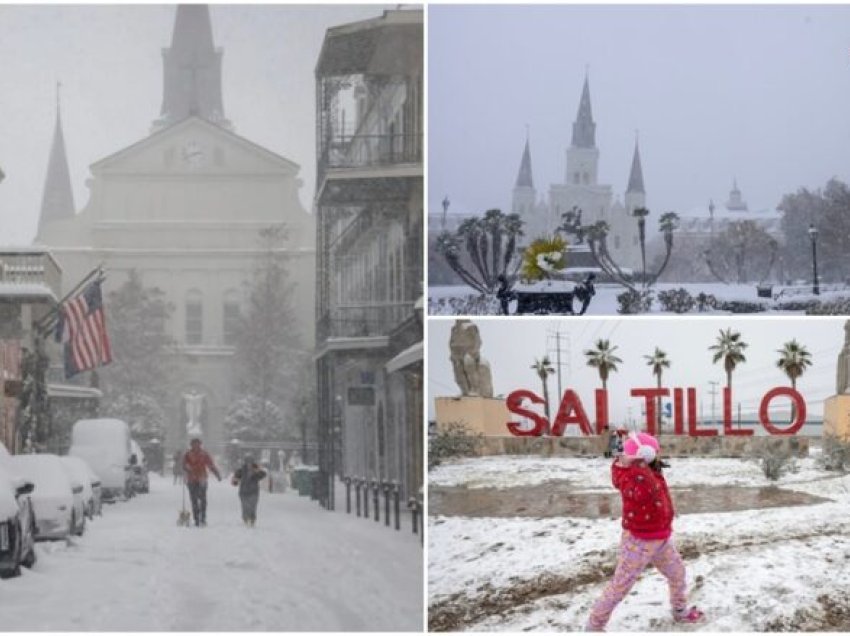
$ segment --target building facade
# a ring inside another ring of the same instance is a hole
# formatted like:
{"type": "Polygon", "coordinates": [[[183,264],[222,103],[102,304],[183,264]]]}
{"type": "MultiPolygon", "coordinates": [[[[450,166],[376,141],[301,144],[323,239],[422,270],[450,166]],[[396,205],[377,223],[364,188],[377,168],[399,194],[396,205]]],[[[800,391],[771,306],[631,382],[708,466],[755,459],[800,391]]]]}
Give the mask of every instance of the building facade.
{"type": "Polygon", "coordinates": [[[320,491],[324,506],[333,508],[335,478],[359,479],[376,487],[398,487],[403,498],[418,496],[423,480],[422,324],[423,162],[423,14],[421,10],[392,10],[377,18],[328,29],[316,68],[317,95],[316,286],[316,355],[319,433],[320,491]]]}
{"type": "MultiPolygon", "coordinates": [[[[63,269],[66,288],[72,286],[100,263],[106,272],[105,292],[121,287],[132,269],[139,273],[143,286],[160,288],[175,309],[167,331],[177,345],[177,379],[165,408],[170,427],[165,439],[169,450],[184,445],[186,438],[186,396],[202,394],[205,443],[218,450],[224,442],[222,423],[227,406],[234,400],[233,339],[234,319],[246,305],[245,286],[266,249],[261,243],[260,231],[277,225],[286,227],[286,243],[275,248],[296,284],[294,304],[298,330],[306,343],[314,338],[313,303],[315,262],[313,218],[299,202],[299,165],[238,135],[225,115],[221,71],[222,50],[214,45],[209,8],[205,5],[180,5],[177,9],[171,46],[163,50],[163,106],[147,137],[91,165],[90,199],[78,214],[62,191],[66,186],[62,179],[48,180],[36,242],[48,246],[63,269]]],[[[62,139],[57,117],[57,137],[62,139]]]]}

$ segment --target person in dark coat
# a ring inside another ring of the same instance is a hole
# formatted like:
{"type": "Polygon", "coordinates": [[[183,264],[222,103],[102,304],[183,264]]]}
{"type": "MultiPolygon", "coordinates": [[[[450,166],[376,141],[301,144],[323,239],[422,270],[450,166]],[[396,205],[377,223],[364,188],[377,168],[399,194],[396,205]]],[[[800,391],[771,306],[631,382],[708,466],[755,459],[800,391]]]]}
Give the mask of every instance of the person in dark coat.
{"type": "Polygon", "coordinates": [[[249,527],[253,527],[256,522],[257,509],[260,489],[258,484],[268,474],[255,461],[253,457],[247,456],[242,464],[235,472],[232,479],[232,485],[237,486],[241,504],[243,522],[249,527]]]}

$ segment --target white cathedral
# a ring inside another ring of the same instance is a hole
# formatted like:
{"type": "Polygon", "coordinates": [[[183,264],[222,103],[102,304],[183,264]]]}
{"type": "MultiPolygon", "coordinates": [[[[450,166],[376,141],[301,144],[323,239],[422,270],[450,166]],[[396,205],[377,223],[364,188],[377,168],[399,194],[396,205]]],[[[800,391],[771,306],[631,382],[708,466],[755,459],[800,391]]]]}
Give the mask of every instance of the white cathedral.
{"type": "MultiPolygon", "coordinates": [[[[539,197],[533,181],[530,144],[527,138],[513,193],[511,211],[520,215],[524,222],[524,240],[526,244],[541,236],[551,236],[562,223],[562,215],[576,207],[582,212],[582,226],[605,220],[609,224],[608,248],[615,261],[623,267],[639,268],[641,261],[637,220],[633,215],[634,210],[645,206],[646,200],[639,149],[636,140],[631,169],[623,202],[614,198],[612,186],[598,183],[599,150],[596,146],[595,137],[596,124],[593,120],[588,77],[585,79],[576,119],[573,123],[571,145],[566,151],[566,166],[564,182],[550,185],[548,199],[539,197]]],[[[647,236],[651,235],[650,224],[657,215],[650,215],[647,219],[647,236]]],[[[572,244],[576,237],[565,237],[572,244]]]]}
{"type": "Polygon", "coordinates": [[[314,339],[315,221],[299,201],[299,165],[234,133],[234,125],[225,117],[222,75],[222,50],[214,44],[209,8],[205,5],[178,5],[170,47],[163,49],[163,104],[148,136],[90,165],[89,200],[79,213],[74,205],[59,112],[57,116],[36,241],[50,250],[62,268],[62,291],[67,292],[100,263],[107,273],[105,292],[121,287],[131,269],[139,273],[144,287],[160,287],[175,310],[167,330],[177,344],[178,374],[168,403],[163,405],[171,426],[165,443],[169,449],[183,445],[186,437],[186,396],[201,396],[205,443],[215,450],[225,441],[221,424],[227,408],[235,398],[233,356],[238,316],[247,306],[245,285],[265,251],[258,233],[269,226],[285,225],[287,242],[274,250],[286,262],[291,281],[295,283],[293,321],[306,347],[314,339]]]}

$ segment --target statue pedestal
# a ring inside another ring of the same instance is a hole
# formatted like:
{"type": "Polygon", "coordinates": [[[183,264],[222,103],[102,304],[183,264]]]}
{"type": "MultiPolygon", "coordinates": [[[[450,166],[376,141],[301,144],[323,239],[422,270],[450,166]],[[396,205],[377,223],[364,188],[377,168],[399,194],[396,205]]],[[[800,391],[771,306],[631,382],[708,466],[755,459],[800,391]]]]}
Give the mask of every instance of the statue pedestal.
{"type": "Polygon", "coordinates": [[[465,424],[471,433],[479,433],[485,436],[509,436],[507,424],[511,419],[511,415],[508,410],[504,399],[466,396],[467,397],[436,397],[435,402],[435,407],[437,426],[438,430],[443,430],[448,424],[456,422],[465,424]]]}
{"type": "Polygon", "coordinates": [[[822,434],[823,437],[831,436],[845,442],[850,441],[850,395],[835,395],[826,399],[824,403],[823,425],[822,434]]]}

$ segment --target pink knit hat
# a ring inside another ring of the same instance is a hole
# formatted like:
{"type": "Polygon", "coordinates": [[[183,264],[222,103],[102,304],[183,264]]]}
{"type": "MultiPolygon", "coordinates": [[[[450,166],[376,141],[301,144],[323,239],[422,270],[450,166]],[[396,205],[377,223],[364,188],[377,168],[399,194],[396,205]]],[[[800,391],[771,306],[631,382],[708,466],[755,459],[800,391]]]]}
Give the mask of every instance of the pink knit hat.
{"type": "Polygon", "coordinates": [[[656,438],[648,434],[631,432],[623,445],[623,453],[626,457],[643,459],[647,462],[651,462],[658,454],[660,450],[660,446],[656,438]]]}

